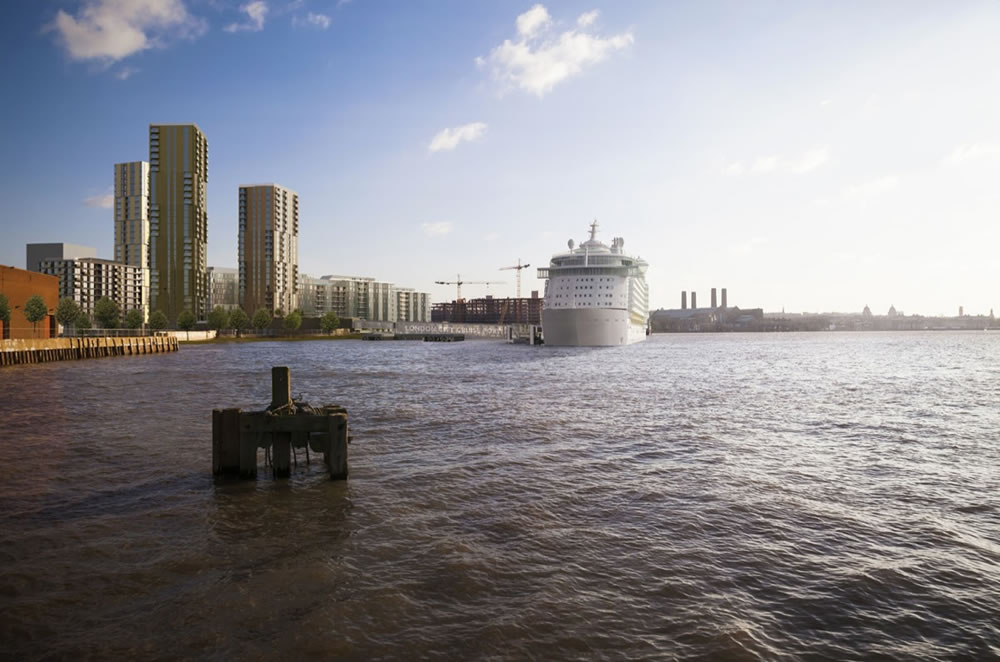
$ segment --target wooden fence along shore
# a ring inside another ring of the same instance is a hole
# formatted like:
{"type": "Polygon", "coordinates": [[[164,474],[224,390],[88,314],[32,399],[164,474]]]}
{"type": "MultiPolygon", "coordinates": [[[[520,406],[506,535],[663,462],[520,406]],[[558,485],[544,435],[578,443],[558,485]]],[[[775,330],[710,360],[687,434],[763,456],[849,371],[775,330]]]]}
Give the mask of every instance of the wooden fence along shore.
{"type": "Polygon", "coordinates": [[[97,337],[42,339],[20,339],[0,341],[0,366],[7,366],[65,360],[148,354],[174,351],[178,351],[178,342],[176,337],[157,336],[147,337],[97,337]]]}

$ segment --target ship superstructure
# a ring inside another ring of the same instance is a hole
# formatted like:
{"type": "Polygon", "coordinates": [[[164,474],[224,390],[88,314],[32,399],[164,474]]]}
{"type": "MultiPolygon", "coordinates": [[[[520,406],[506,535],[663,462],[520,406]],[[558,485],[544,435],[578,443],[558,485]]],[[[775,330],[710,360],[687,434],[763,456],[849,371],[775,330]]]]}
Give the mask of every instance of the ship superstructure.
{"type": "Polygon", "coordinates": [[[538,269],[538,277],[546,280],[542,318],[543,336],[546,345],[577,346],[602,346],[625,345],[645,339],[648,315],[648,289],[645,278],[648,265],[643,259],[627,255],[623,250],[624,239],[616,237],[609,246],[596,239],[598,225],[596,220],[590,225],[590,238],[577,246],[571,238],[568,243],[568,252],[553,255],[549,267],[538,269]]]}

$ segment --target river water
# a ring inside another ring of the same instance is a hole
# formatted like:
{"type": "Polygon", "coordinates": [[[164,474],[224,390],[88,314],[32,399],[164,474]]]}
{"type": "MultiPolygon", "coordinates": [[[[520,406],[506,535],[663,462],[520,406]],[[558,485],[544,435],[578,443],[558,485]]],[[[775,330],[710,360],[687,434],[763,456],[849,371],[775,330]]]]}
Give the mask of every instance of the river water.
{"type": "Polygon", "coordinates": [[[179,353],[4,368],[0,376],[0,655],[10,660],[96,658],[567,660],[1000,659],[1000,333],[943,333],[662,335],[630,347],[597,350],[516,346],[490,340],[453,343],[339,341],[183,346],[179,353]],[[263,467],[256,483],[211,476],[211,409],[231,406],[262,408],[270,399],[270,366],[290,365],[294,392],[314,404],[335,403],[348,407],[353,438],[349,482],[329,482],[316,458],[306,467],[303,454],[288,481],[274,481],[263,467]]]}

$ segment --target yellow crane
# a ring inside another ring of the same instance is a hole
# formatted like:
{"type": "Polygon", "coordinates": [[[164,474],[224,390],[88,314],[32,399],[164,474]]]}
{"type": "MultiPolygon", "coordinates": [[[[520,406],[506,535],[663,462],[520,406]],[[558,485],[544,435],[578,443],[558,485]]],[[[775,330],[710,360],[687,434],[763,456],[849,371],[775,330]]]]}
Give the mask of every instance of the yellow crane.
{"type": "Polygon", "coordinates": [[[456,281],[435,281],[436,284],[449,285],[453,284],[457,286],[456,302],[462,302],[462,298],[461,289],[463,284],[472,284],[476,285],[481,284],[487,285],[498,284],[504,284],[503,281],[463,281],[458,273],[456,281]]]}
{"type": "Polygon", "coordinates": [[[498,270],[516,270],[517,275],[516,278],[516,295],[517,299],[521,299],[521,270],[528,268],[531,264],[521,264],[520,258],[518,258],[518,264],[514,266],[510,266],[501,268],[498,270]]]}

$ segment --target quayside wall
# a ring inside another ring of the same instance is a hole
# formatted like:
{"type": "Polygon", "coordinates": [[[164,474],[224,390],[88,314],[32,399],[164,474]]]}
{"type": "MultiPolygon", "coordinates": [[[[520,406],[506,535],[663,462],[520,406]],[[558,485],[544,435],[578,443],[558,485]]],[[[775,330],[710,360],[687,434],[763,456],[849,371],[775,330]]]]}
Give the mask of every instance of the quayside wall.
{"type": "Polygon", "coordinates": [[[177,337],[160,336],[147,337],[94,337],[76,338],[0,340],[0,367],[54,361],[161,353],[179,350],[177,337]]]}

